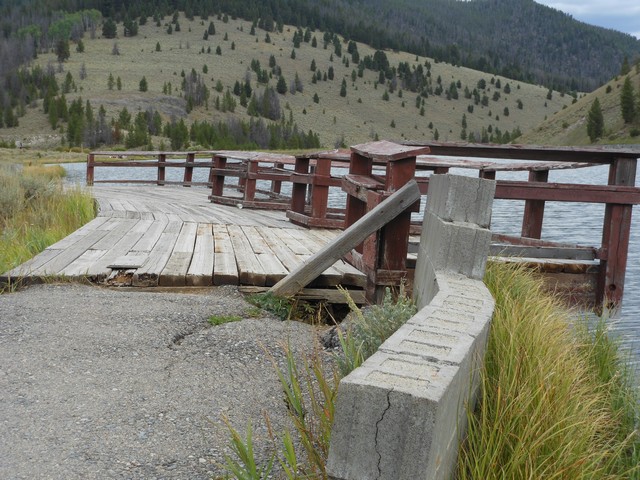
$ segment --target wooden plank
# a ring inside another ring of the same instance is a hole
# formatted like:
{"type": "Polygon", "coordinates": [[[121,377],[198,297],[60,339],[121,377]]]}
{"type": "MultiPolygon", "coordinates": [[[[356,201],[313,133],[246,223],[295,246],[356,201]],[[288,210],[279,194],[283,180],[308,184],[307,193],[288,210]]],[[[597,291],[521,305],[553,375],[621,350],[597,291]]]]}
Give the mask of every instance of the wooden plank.
{"type": "Polygon", "coordinates": [[[92,249],[84,252],[78,258],[72,262],[60,272],[62,275],[70,277],[78,277],[82,276],[87,277],[89,276],[89,270],[93,264],[105,254],[107,250],[100,250],[92,249]]]}
{"type": "MultiPolygon", "coordinates": [[[[294,294],[295,298],[303,300],[325,300],[334,304],[346,304],[347,301],[342,291],[335,289],[305,288],[294,294]]],[[[362,290],[355,290],[351,289],[346,291],[356,304],[361,305],[366,304],[365,292],[362,290]]],[[[246,294],[267,293],[270,287],[245,286],[238,286],[239,291],[246,294]]]]}
{"type": "Polygon", "coordinates": [[[352,146],[351,151],[368,158],[378,161],[387,162],[419,155],[424,155],[430,153],[430,148],[425,146],[417,146],[405,145],[383,140],[352,146]]]}
{"type": "Polygon", "coordinates": [[[319,247],[312,247],[309,243],[309,234],[307,230],[291,229],[280,229],[279,233],[279,237],[286,241],[288,247],[297,255],[312,255],[319,247]]]}
{"type": "Polygon", "coordinates": [[[266,274],[266,279],[267,285],[272,285],[288,274],[289,271],[278,258],[277,254],[272,249],[273,245],[269,242],[265,240],[255,227],[251,226],[243,226],[242,229],[259,261],[262,265],[266,274]]]}
{"type": "Polygon", "coordinates": [[[211,224],[198,224],[196,239],[193,256],[186,276],[186,283],[190,286],[208,286],[213,285],[214,259],[214,238],[211,224]]]}
{"type": "Polygon", "coordinates": [[[108,265],[109,268],[114,269],[135,269],[139,268],[144,264],[148,257],[148,255],[141,255],[129,254],[117,258],[108,265]]]}
{"type": "MultiPolygon", "coordinates": [[[[127,255],[132,247],[137,243],[153,223],[151,220],[140,220],[131,229],[100,258],[88,267],[87,275],[99,278],[110,275],[110,264],[120,257],[127,255]]],[[[144,255],[145,260],[148,255],[148,253],[144,255]]]]}
{"type": "Polygon", "coordinates": [[[246,237],[240,226],[234,225],[228,225],[227,228],[233,247],[239,274],[239,282],[251,285],[266,286],[266,273],[262,265],[251,247],[250,243],[246,237]]]}
{"type": "Polygon", "coordinates": [[[186,276],[192,257],[192,252],[176,251],[175,246],[165,266],[159,276],[158,281],[158,286],[186,286],[186,276]]]}
{"type": "Polygon", "coordinates": [[[198,226],[196,223],[189,223],[183,223],[174,248],[174,252],[189,253],[193,253],[195,245],[196,237],[198,226]]]}
{"type": "Polygon", "coordinates": [[[275,253],[282,264],[290,271],[298,267],[309,255],[305,254],[297,254],[292,250],[289,247],[286,241],[280,235],[279,229],[275,229],[268,227],[260,227],[255,228],[257,236],[259,234],[269,246],[271,250],[275,253]]]}
{"type": "Polygon", "coordinates": [[[83,237],[92,231],[100,229],[110,220],[108,217],[97,217],[81,227],[66,237],[49,246],[48,249],[55,250],[63,250],[70,247],[83,237]]]}
{"type": "Polygon", "coordinates": [[[167,224],[163,234],[177,235],[173,250],[166,264],[159,275],[158,284],[162,286],[182,286],[186,285],[186,276],[191,260],[195,243],[197,224],[193,223],[183,223],[173,217],[169,217],[173,219],[167,224]]]}
{"type": "Polygon", "coordinates": [[[402,142],[407,145],[429,146],[431,155],[440,156],[469,157],[496,159],[517,159],[564,162],[612,163],[618,158],[630,158],[635,160],[640,156],[638,150],[630,149],[605,149],[601,147],[550,147],[515,145],[499,145],[449,143],[431,142],[402,142]]]}
{"type": "Polygon", "coordinates": [[[490,255],[527,257],[534,258],[564,259],[581,260],[592,260],[596,259],[595,250],[592,248],[581,248],[575,247],[571,248],[563,247],[549,247],[523,246],[499,244],[492,244],[490,247],[490,255]]]}
{"type": "Polygon", "coordinates": [[[38,269],[43,265],[47,263],[57,256],[61,254],[63,250],[46,249],[31,259],[12,269],[11,270],[0,275],[0,282],[7,282],[12,279],[35,276],[31,273],[38,269]]]}
{"type": "Polygon", "coordinates": [[[332,269],[340,273],[342,277],[340,283],[344,285],[354,286],[361,287],[365,287],[367,283],[367,279],[365,274],[353,266],[343,260],[339,260],[332,265],[332,269]]]}
{"type": "Polygon", "coordinates": [[[146,252],[150,252],[159,239],[162,233],[166,227],[168,222],[164,221],[154,220],[142,237],[131,249],[133,251],[146,252]]]}
{"type": "Polygon", "coordinates": [[[66,267],[107,234],[109,232],[105,230],[94,230],[68,248],[63,251],[48,262],[38,268],[33,270],[31,274],[34,275],[57,275],[66,267]]]}
{"type": "Polygon", "coordinates": [[[331,243],[314,255],[297,269],[275,285],[270,291],[274,294],[280,296],[292,295],[304,287],[354,247],[363,241],[373,232],[379,229],[407,209],[420,198],[420,192],[416,180],[411,180],[386,200],[375,207],[343,232],[331,243]]]}
{"type": "Polygon", "coordinates": [[[129,219],[119,219],[116,221],[109,222],[115,226],[99,241],[93,246],[93,249],[100,250],[108,250],[125,236],[138,222],[137,220],[129,219]]]}
{"type": "MultiPolygon", "coordinates": [[[[334,240],[337,235],[338,234],[334,231],[323,229],[311,229],[307,230],[297,230],[288,232],[292,235],[297,235],[310,249],[312,255],[326,246],[330,242],[334,240]]],[[[338,285],[343,279],[343,272],[337,269],[334,264],[323,271],[319,278],[314,283],[333,285],[338,285]]]]}
{"type": "Polygon", "coordinates": [[[269,253],[273,253],[271,249],[271,245],[261,234],[255,226],[241,226],[242,229],[252,248],[254,253],[259,254],[269,253]]]}
{"type": "Polygon", "coordinates": [[[214,272],[213,281],[214,285],[224,285],[228,284],[237,285],[239,281],[239,273],[232,242],[230,235],[225,225],[212,225],[214,240],[214,272]]]}

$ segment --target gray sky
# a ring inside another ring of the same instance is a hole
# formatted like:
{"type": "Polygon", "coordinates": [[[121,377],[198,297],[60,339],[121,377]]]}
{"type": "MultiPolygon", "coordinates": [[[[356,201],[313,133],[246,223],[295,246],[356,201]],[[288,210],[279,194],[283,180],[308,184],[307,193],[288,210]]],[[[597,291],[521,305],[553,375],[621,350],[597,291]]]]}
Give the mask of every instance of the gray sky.
{"type": "Polygon", "coordinates": [[[569,14],[574,18],[583,22],[628,33],[640,38],[640,0],[534,0],[538,3],[546,5],[569,14]]]}

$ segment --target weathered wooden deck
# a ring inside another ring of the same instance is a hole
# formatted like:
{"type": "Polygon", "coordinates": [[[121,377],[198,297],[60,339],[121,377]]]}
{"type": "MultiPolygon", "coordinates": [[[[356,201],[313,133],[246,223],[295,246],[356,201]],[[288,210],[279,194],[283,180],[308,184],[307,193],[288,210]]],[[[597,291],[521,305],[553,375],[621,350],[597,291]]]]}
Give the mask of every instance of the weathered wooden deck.
{"type": "MultiPolygon", "coordinates": [[[[271,286],[337,235],[336,231],[321,229],[303,229],[290,223],[283,212],[245,209],[210,203],[205,189],[176,187],[147,187],[139,186],[97,186],[90,189],[99,204],[99,213],[95,219],[33,258],[2,276],[35,281],[55,277],[83,279],[111,285],[152,286],[184,286],[232,285],[271,286]]],[[[344,261],[338,261],[318,278],[310,287],[330,287],[340,284],[360,288],[366,283],[364,275],[344,261]]]]}

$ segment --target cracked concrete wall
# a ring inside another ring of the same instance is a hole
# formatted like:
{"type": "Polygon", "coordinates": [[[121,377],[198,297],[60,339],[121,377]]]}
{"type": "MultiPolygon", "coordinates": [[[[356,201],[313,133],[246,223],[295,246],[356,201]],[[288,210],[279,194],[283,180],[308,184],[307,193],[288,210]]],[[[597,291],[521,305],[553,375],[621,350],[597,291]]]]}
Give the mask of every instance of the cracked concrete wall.
{"type": "Polygon", "coordinates": [[[447,175],[433,175],[431,181],[413,292],[420,310],[392,336],[364,364],[342,380],[340,384],[327,468],[330,478],[337,480],[383,480],[450,479],[454,476],[459,440],[464,435],[466,404],[474,402],[479,383],[477,371],[483,356],[494,306],[493,299],[481,280],[492,235],[488,232],[495,181],[447,175]]]}

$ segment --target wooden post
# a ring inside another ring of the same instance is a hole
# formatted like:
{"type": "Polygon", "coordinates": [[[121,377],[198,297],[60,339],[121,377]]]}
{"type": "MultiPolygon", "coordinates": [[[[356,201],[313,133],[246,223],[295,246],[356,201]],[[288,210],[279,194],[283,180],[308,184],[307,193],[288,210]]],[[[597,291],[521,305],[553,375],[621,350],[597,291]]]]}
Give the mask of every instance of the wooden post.
{"type": "Polygon", "coordinates": [[[192,164],[194,163],[195,157],[195,153],[191,152],[187,153],[186,160],[187,165],[184,172],[183,181],[185,187],[191,187],[190,183],[192,182],[193,172],[193,168],[192,164]]]}
{"type": "MultiPolygon", "coordinates": [[[[522,237],[540,239],[541,237],[545,205],[545,200],[527,200],[525,203],[522,227],[522,237]]],[[[549,170],[543,170],[533,171],[529,171],[528,182],[548,182],[549,170]]]]}
{"type": "MultiPolygon", "coordinates": [[[[329,185],[325,182],[314,182],[313,187],[313,192],[311,206],[311,216],[315,218],[326,218],[327,214],[329,185]]],[[[318,158],[314,177],[317,179],[329,179],[331,172],[331,160],[327,158],[318,158]]]]}
{"type": "Polygon", "coordinates": [[[255,200],[256,186],[257,181],[256,180],[258,172],[259,166],[259,161],[249,159],[245,162],[247,162],[247,174],[245,186],[244,191],[244,200],[247,201],[251,201],[251,202],[255,200]]]}
{"type": "Polygon", "coordinates": [[[87,158],[86,179],[86,185],[89,186],[93,186],[94,182],[94,177],[95,159],[94,154],[90,153],[87,158]]]}
{"type": "MultiPolygon", "coordinates": [[[[211,172],[210,179],[212,183],[212,196],[223,196],[224,185],[225,179],[225,175],[218,172],[211,172]]],[[[217,170],[218,169],[222,169],[226,168],[227,158],[216,155],[213,158],[213,168],[217,170]]]]}
{"type": "MultiPolygon", "coordinates": [[[[345,220],[345,227],[348,227],[352,225],[363,216],[365,215],[367,207],[366,202],[352,195],[348,195],[346,203],[345,220]]],[[[349,169],[349,174],[368,176],[370,176],[372,172],[372,168],[373,164],[372,159],[365,157],[352,150],[349,169]]],[[[362,253],[364,245],[360,244],[355,247],[356,252],[362,253]]]]}
{"type": "MultiPolygon", "coordinates": [[[[306,200],[307,184],[294,182],[292,186],[292,191],[291,210],[296,213],[304,214],[306,200]]],[[[309,171],[310,159],[307,157],[296,157],[294,169],[295,174],[307,174],[309,171]]]]}
{"type": "Polygon", "coordinates": [[[158,156],[158,160],[157,181],[157,185],[161,186],[165,185],[165,170],[166,154],[161,152],[158,156]]]}
{"type": "MultiPolygon", "coordinates": [[[[351,225],[356,221],[368,210],[382,202],[384,198],[401,188],[415,176],[417,155],[429,153],[429,147],[408,147],[385,141],[379,141],[352,147],[350,173],[343,181],[343,188],[348,194],[345,226],[351,225]],[[386,169],[386,173],[383,178],[372,175],[374,161],[386,169]]],[[[349,260],[367,275],[366,295],[369,301],[378,302],[383,297],[385,285],[399,285],[400,281],[407,276],[406,262],[410,227],[411,212],[419,209],[419,200],[409,209],[400,214],[379,230],[371,235],[350,254],[349,260]]]]}
{"type": "MultiPolygon", "coordinates": [[[[608,308],[615,308],[620,306],[623,297],[626,266],[628,254],[632,211],[632,205],[627,205],[608,203],[605,208],[605,212],[602,241],[602,251],[606,253],[600,264],[596,294],[596,305],[608,308]]],[[[616,185],[635,186],[637,159],[619,158],[614,160],[610,167],[608,185],[616,185]]]]}
{"type": "MultiPolygon", "coordinates": [[[[281,192],[281,186],[282,182],[279,180],[272,180],[271,185],[271,193],[276,194],[280,194],[281,192]]],[[[284,164],[282,163],[275,163],[274,165],[274,169],[282,169],[284,168],[284,164]]]]}

